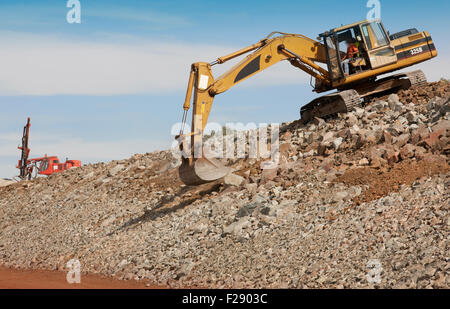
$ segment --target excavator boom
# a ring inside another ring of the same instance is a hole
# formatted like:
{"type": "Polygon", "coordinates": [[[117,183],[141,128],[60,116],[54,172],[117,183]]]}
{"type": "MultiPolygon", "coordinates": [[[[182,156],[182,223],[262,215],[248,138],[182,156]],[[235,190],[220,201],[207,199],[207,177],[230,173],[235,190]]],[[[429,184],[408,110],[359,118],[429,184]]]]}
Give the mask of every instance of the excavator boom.
{"type": "Polygon", "coordinates": [[[325,47],[319,42],[298,34],[272,33],[269,36],[255,44],[228,55],[219,58],[211,63],[200,62],[192,64],[185,101],[183,107],[184,111],[181,132],[177,139],[191,138],[190,157],[182,159],[182,165],[179,170],[180,177],[186,185],[196,185],[216,180],[223,177],[230,172],[229,168],[224,167],[216,160],[206,157],[204,153],[200,150],[200,158],[193,155],[202,145],[203,131],[207,123],[215,96],[228,90],[238,84],[277,63],[284,60],[288,60],[295,66],[312,75],[323,84],[329,84],[329,77],[328,72],[315,63],[326,63],[325,47]],[[211,66],[221,64],[249,52],[251,53],[217,79],[213,76],[211,66]],[[192,126],[190,134],[185,137],[183,133],[188,111],[191,106],[192,94],[193,98],[192,126]],[[273,37],[277,34],[280,36],[273,37]]]}

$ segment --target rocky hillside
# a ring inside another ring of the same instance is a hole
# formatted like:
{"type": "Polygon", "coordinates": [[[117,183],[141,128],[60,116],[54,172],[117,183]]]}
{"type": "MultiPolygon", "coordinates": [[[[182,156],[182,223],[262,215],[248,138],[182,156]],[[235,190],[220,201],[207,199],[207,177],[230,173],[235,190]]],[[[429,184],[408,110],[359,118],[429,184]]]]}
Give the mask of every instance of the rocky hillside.
{"type": "Polygon", "coordinates": [[[324,288],[450,288],[449,143],[450,131],[449,82],[441,81],[372,101],[363,108],[334,119],[316,119],[305,126],[300,121],[284,124],[281,129],[281,162],[277,169],[262,171],[258,160],[244,159],[227,162],[238,171],[224,180],[196,187],[185,187],[177,177],[179,161],[168,151],[136,155],[127,160],[89,165],[57,175],[0,187],[0,265],[22,268],[64,269],[66,262],[73,258],[79,259],[84,273],[98,273],[124,279],[148,280],[153,283],[175,287],[324,288]]]}

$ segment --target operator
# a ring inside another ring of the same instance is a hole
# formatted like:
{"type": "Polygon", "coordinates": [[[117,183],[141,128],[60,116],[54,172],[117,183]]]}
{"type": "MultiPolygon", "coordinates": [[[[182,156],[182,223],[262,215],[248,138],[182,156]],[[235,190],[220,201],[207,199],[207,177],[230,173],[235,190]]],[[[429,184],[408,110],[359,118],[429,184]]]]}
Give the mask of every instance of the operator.
{"type": "Polygon", "coordinates": [[[346,40],[347,48],[347,54],[341,60],[342,62],[345,75],[348,76],[349,74],[349,64],[353,59],[355,57],[359,54],[359,51],[356,45],[355,44],[355,40],[353,39],[348,39],[346,40]]]}

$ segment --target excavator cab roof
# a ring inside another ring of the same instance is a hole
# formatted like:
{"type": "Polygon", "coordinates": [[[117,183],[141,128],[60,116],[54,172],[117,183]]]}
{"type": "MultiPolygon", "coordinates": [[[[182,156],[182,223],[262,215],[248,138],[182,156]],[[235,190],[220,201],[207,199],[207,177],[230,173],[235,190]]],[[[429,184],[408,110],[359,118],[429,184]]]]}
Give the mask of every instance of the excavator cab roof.
{"type": "Polygon", "coordinates": [[[367,20],[364,20],[350,24],[335,28],[333,28],[330,30],[320,34],[319,35],[320,38],[326,37],[331,35],[332,34],[348,29],[353,28],[362,24],[364,24],[374,22],[381,22],[381,19],[377,19],[371,20],[370,21],[366,19],[367,20]]]}

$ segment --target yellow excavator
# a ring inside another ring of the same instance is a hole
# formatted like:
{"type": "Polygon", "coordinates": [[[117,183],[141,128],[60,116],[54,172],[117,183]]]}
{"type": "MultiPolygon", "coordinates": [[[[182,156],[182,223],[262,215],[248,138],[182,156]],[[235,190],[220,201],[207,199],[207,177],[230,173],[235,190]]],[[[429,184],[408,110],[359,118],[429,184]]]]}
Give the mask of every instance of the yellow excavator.
{"type": "Polygon", "coordinates": [[[348,112],[360,105],[363,99],[414,86],[426,84],[427,80],[423,72],[419,70],[380,78],[378,76],[408,67],[430,59],[437,56],[437,52],[429,33],[425,31],[421,32],[414,28],[390,35],[384,27],[380,19],[357,22],[321,33],[316,41],[303,35],[278,32],[274,32],[255,44],[228,55],[219,58],[211,63],[199,62],[192,64],[184,106],[184,110],[180,135],[175,138],[179,141],[190,137],[190,157],[182,157],[182,164],[179,169],[180,178],[187,185],[197,185],[214,181],[227,175],[231,171],[214,159],[205,157],[201,148],[204,129],[208,120],[212,105],[215,96],[226,91],[237,84],[281,61],[286,60],[296,67],[311,75],[314,82],[313,91],[319,93],[336,90],[336,92],[320,97],[302,107],[300,111],[301,120],[307,122],[315,117],[324,117],[348,112]],[[248,53],[251,53],[217,79],[213,77],[211,67],[248,53]],[[191,105],[192,93],[193,97],[192,128],[190,134],[183,135],[188,111],[191,105]],[[350,45],[357,48],[350,59],[344,60],[348,55],[346,51],[350,45]]]}

